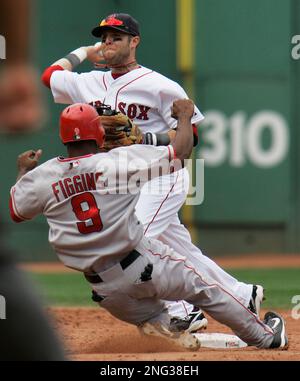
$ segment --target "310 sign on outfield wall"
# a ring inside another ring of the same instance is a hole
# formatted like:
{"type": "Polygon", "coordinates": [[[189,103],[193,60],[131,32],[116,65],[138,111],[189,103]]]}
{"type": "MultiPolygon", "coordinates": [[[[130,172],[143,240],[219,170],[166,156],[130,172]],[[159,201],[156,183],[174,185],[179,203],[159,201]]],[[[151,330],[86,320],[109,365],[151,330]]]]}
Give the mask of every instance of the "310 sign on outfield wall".
{"type": "Polygon", "coordinates": [[[243,111],[237,111],[228,118],[223,112],[216,110],[210,110],[205,112],[205,118],[200,127],[200,134],[203,145],[199,152],[199,156],[205,159],[205,166],[216,167],[226,163],[233,167],[242,167],[248,162],[259,168],[266,168],[275,167],[285,160],[288,153],[289,145],[289,128],[285,119],[280,113],[270,110],[263,110],[249,116],[243,111]],[[269,137],[269,143],[266,148],[263,143],[263,137],[266,133],[269,137]]]}

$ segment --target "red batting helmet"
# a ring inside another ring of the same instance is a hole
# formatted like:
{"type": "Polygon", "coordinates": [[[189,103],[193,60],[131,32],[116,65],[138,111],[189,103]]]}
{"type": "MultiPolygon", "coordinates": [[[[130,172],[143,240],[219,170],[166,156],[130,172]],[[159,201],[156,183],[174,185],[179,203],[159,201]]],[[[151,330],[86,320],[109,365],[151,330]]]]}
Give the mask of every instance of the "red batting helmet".
{"type": "Polygon", "coordinates": [[[104,128],[101,125],[100,118],[95,108],[90,105],[82,103],[79,103],[66,107],[61,114],[60,119],[60,137],[63,143],[75,142],[77,141],[92,140],[96,141],[98,146],[102,147],[103,145],[105,134],[104,128]]]}

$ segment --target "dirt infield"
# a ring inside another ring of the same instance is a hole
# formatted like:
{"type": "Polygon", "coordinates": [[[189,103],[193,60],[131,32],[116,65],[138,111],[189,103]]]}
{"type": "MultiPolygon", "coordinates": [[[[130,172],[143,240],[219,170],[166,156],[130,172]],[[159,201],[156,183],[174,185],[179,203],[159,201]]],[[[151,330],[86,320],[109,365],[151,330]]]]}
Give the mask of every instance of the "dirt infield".
{"type": "MultiPolygon", "coordinates": [[[[72,360],[133,361],[166,361],[237,360],[300,360],[300,320],[296,320],[291,317],[291,311],[280,311],[286,320],[290,344],[289,349],[284,351],[274,350],[259,350],[255,348],[227,349],[214,349],[202,348],[195,352],[187,351],[176,345],[159,338],[142,336],[137,328],[114,318],[106,311],[98,307],[92,308],[50,307],[49,311],[54,319],[54,323],[61,336],[68,355],[72,360]]],[[[245,267],[249,268],[282,267],[300,267],[300,256],[287,256],[263,257],[255,255],[250,257],[215,258],[216,262],[224,268],[240,268],[245,267]]],[[[42,264],[28,264],[21,266],[27,270],[38,272],[73,272],[59,263],[42,264]]],[[[230,329],[209,318],[209,324],[206,332],[212,332],[231,333],[230,329]]]]}
{"type": "MultiPolygon", "coordinates": [[[[163,339],[141,335],[137,328],[114,318],[107,312],[100,308],[49,308],[50,312],[54,317],[55,323],[65,344],[68,356],[73,360],[106,361],[170,361],[235,360],[300,360],[300,321],[291,319],[290,312],[281,311],[286,320],[290,341],[289,349],[284,351],[274,350],[259,350],[255,348],[227,349],[214,349],[202,348],[195,352],[185,350],[178,346],[163,339]]],[[[207,332],[216,332],[231,333],[229,329],[210,318],[207,332]]]]}

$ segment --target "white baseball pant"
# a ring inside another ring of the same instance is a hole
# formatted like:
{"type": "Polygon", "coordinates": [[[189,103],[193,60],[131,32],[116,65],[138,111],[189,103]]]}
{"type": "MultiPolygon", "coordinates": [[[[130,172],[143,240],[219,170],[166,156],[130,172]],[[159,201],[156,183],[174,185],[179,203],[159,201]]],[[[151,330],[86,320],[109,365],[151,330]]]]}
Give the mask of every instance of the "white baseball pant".
{"type": "Polygon", "coordinates": [[[167,313],[163,300],[184,300],[201,308],[216,320],[232,329],[234,333],[249,345],[265,348],[269,348],[273,340],[273,331],[266,325],[242,303],[238,299],[234,294],[209,276],[206,269],[202,267],[203,263],[194,256],[186,257],[180,255],[161,242],[154,239],[145,238],[137,245],[136,249],[141,255],[123,270],[119,262],[103,272],[97,272],[103,281],[92,285],[92,287],[103,299],[99,304],[106,309],[113,315],[122,320],[139,326],[148,321],[159,323],[166,328],[171,316],[167,313]],[[142,281],[141,276],[148,264],[153,264],[150,280],[142,281]]]}
{"type": "MultiPolygon", "coordinates": [[[[240,282],[220,268],[216,263],[206,256],[202,254],[201,250],[192,243],[190,234],[186,228],[179,220],[178,213],[185,201],[189,186],[189,173],[185,168],[170,175],[161,176],[150,181],[143,186],[136,208],[136,214],[138,218],[142,223],[144,227],[145,236],[158,239],[172,248],[181,255],[185,256],[192,255],[201,263],[202,273],[205,277],[207,276],[221,284],[233,293],[241,302],[244,306],[248,307],[252,292],[252,285],[240,282]]],[[[169,312],[173,316],[184,317],[193,310],[193,306],[183,301],[168,303],[169,312]]]]}

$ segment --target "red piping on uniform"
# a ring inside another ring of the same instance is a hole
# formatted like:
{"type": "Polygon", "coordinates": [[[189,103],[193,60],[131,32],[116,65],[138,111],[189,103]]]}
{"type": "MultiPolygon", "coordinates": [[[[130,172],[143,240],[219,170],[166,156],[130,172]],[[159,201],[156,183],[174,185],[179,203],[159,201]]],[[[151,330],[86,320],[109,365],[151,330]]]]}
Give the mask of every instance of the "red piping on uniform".
{"type": "Polygon", "coordinates": [[[11,218],[14,222],[19,223],[23,221],[21,218],[20,218],[14,213],[12,201],[12,197],[10,195],[9,204],[10,216],[11,218]]]}
{"type": "Polygon", "coordinates": [[[153,73],[153,71],[152,71],[145,73],[142,75],[134,79],[121,87],[118,91],[116,95],[115,108],[116,110],[117,108],[117,101],[119,93],[121,90],[133,82],[141,78],[146,75],[153,73]]]}
{"type": "Polygon", "coordinates": [[[54,71],[61,70],[65,70],[62,66],[58,65],[53,65],[45,69],[41,77],[41,79],[45,86],[46,86],[49,88],[51,88],[50,84],[50,80],[52,75],[54,71]]]}
{"type": "Polygon", "coordinates": [[[174,183],[170,189],[164,200],[163,200],[158,209],[154,215],[152,219],[149,223],[147,227],[144,232],[144,235],[146,235],[146,233],[149,227],[152,223],[159,212],[164,203],[167,199],[172,191],[174,187],[175,186],[179,176],[179,173],[177,173],[177,175],[176,179],[174,183]]]}
{"type": "Polygon", "coordinates": [[[214,284],[214,283],[210,284],[204,281],[202,277],[197,271],[194,267],[189,266],[185,264],[185,259],[176,258],[172,258],[169,254],[163,256],[159,253],[153,253],[150,249],[146,249],[154,256],[159,256],[161,260],[168,258],[172,261],[179,262],[183,262],[185,267],[193,271],[195,275],[199,277],[204,284],[210,287],[212,286],[216,286],[231,297],[238,303],[249,313],[254,317],[258,324],[259,324],[263,327],[266,332],[273,335],[274,336],[273,332],[268,330],[264,324],[264,323],[259,320],[258,317],[247,308],[235,297],[227,291],[224,289],[218,284],[214,284]]]}
{"type": "Polygon", "coordinates": [[[80,159],[89,157],[95,155],[93,154],[86,154],[88,155],[78,156],[79,157],[63,158],[57,157],[57,160],[61,162],[65,162],[72,161],[80,159]]]}
{"type": "Polygon", "coordinates": [[[106,92],[107,90],[107,86],[105,80],[105,75],[103,75],[102,78],[103,84],[105,88],[106,92]]]}
{"type": "Polygon", "coordinates": [[[21,222],[25,220],[30,220],[30,218],[27,218],[21,215],[18,211],[13,197],[13,193],[15,192],[15,188],[13,188],[11,192],[9,203],[10,214],[13,221],[18,222],[16,223],[21,222]]]}
{"type": "Polygon", "coordinates": [[[171,145],[171,148],[170,145],[168,145],[167,148],[168,148],[169,156],[169,161],[174,160],[177,158],[176,153],[174,146],[171,145]]]}
{"type": "Polygon", "coordinates": [[[171,161],[171,156],[172,158],[171,151],[171,150],[169,146],[167,146],[168,149],[169,161],[171,161]]]}

